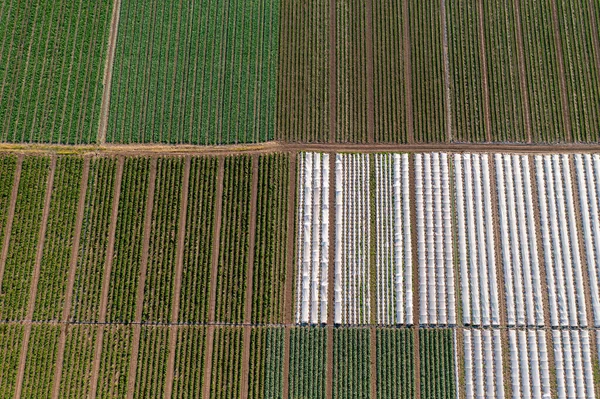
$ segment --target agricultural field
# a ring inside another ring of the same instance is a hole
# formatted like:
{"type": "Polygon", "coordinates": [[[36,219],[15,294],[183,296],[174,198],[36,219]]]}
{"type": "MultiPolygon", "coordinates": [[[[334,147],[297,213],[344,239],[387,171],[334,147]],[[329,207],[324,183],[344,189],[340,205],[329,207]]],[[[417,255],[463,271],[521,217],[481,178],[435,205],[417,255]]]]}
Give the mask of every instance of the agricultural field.
{"type": "Polygon", "coordinates": [[[109,118],[105,141],[115,143],[224,144],[274,140],[276,111],[280,2],[263,1],[249,2],[237,1],[225,4],[198,0],[178,3],[157,0],[152,2],[130,1],[121,3],[113,69],[109,118]]]}
{"type": "Polygon", "coordinates": [[[491,391],[495,397],[595,397],[598,386],[593,374],[600,365],[598,346],[600,321],[598,252],[600,247],[600,154],[589,153],[513,154],[508,153],[272,153],[233,156],[157,155],[0,155],[0,212],[2,224],[0,354],[3,397],[146,397],[157,391],[172,397],[415,397],[476,397],[491,391]]]}
{"type": "Polygon", "coordinates": [[[0,141],[5,142],[78,144],[96,142],[103,90],[108,38],[114,1],[91,2],[82,0],[72,1],[65,0],[58,1],[38,0],[30,2],[19,2],[4,0],[0,2],[0,91],[0,141]]]}

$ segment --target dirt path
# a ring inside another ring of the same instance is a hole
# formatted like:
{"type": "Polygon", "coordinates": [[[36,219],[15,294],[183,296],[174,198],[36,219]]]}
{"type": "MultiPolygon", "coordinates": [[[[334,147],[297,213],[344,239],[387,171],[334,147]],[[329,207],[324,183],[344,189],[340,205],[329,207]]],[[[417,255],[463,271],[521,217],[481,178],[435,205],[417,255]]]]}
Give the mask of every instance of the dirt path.
{"type": "Polygon", "coordinates": [[[242,145],[241,144],[210,146],[178,145],[146,144],[114,145],[109,144],[100,146],[90,145],[19,144],[0,143],[0,153],[7,153],[27,155],[55,154],[66,155],[93,155],[155,156],[159,155],[168,156],[217,156],[251,154],[263,154],[279,152],[300,152],[305,151],[328,152],[362,152],[366,153],[389,152],[438,152],[511,153],[534,154],[565,153],[600,153],[600,143],[581,144],[577,143],[549,144],[490,143],[456,144],[449,143],[417,144],[334,144],[327,143],[309,144],[287,143],[271,141],[262,143],[242,145]]]}
{"type": "Polygon", "coordinates": [[[84,160],[77,211],[76,221],[74,230],[68,275],[63,308],[61,319],[64,324],[61,329],[57,353],[56,367],[53,379],[52,392],[52,399],[58,399],[64,358],[64,353],[68,329],[68,325],[73,294],[79,250],[79,244],[81,235],[84,213],[85,201],[89,176],[90,158],[86,157],[84,160]]]}
{"type": "MultiPolygon", "coordinates": [[[[191,162],[190,157],[186,157],[185,161],[181,194],[181,205],[180,210],[178,232],[176,252],[176,266],[173,299],[171,316],[171,322],[174,324],[178,323],[179,319],[182,279],[184,260],[185,239],[188,201],[189,185],[191,162]]],[[[178,327],[175,325],[169,329],[169,354],[167,364],[164,398],[171,398],[172,392],[177,344],[178,327]]]]}
{"type": "Polygon", "coordinates": [[[24,333],[16,379],[15,398],[20,398],[23,384],[27,355],[32,326],[31,322],[33,318],[38,285],[45,240],[45,236],[50,209],[50,204],[56,167],[56,157],[52,157],[48,176],[41,223],[39,233],[34,267],[30,290],[26,316],[25,321],[30,323],[25,324],[24,333]]]}
{"type": "MultiPolygon", "coordinates": [[[[210,289],[210,293],[208,319],[209,323],[213,323],[215,319],[216,301],[216,293],[217,289],[216,284],[218,269],[220,242],[220,235],[222,216],[223,190],[224,172],[224,164],[225,160],[222,156],[219,160],[218,171],[218,176],[217,191],[215,201],[215,218],[213,236],[213,243],[211,264],[210,289]]],[[[204,364],[203,389],[202,398],[209,399],[210,395],[212,367],[212,357],[215,325],[209,325],[207,331],[206,346],[204,364]]]]}
{"type": "MultiPolygon", "coordinates": [[[[420,301],[419,290],[419,271],[416,223],[416,211],[415,179],[411,178],[409,183],[410,187],[410,193],[411,223],[411,239],[413,267],[412,277],[413,291],[413,352],[414,374],[414,381],[415,385],[414,394],[414,399],[420,399],[421,395],[420,388],[421,384],[420,375],[420,357],[419,334],[420,301]]],[[[414,156],[410,156],[409,167],[409,176],[415,176],[414,160],[414,156]]]]}
{"type": "Polygon", "coordinates": [[[2,289],[2,285],[6,262],[8,256],[8,252],[12,230],[12,223],[13,225],[15,211],[22,168],[23,157],[22,155],[17,157],[17,162],[15,170],[11,195],[6,222],[3,239],[2,250],[0,257],[0,290],[2,289]]]}
{"type": "Polygon", "coordinates": [[[104,143],[106,140],[106,136],[108,121],[108,117],[110,101],[110,95],[112,83],[113,68],[115,55],[119,21],[121,0],[114,0],[109,36],[107,50],[107,55],[103,82],[104,84],[100,113],[100,120],[97,138],[97,143],[104,143]]]}
{"type": "Polygon", "coordinates": [[[157,170],[157,157],[151,160],[150,168],[148,192],[146,211],[144,218],[144,227],[139,282],[137,287],[135,321],[133,341],[131,358],[129,370],[127,397],[129,399],[133,399],[134,394],[141,332],[141,323],[143,312],[144,294],[145,284],[149,254],[149,247],[152,219],[157,170]]]}
{"type": "Polygon", "coordinates": [[[557,53],[559,73],[559,80],[562,111],[564,123],[564,128],[566,132],[566,141],[571,142],[573,141],[573,135],[568,107],[567,91],[567,87],[565,75],[565,70],[563,54],[562,43],[560,36],[560,25],[556,3],[556,0],[550,0],[552,11],[553,27],[554,37],[557,53]]]}
{"type": "Polygon", "coordinates": [[[483,0],[478,0],[478,26],[480,47],[482,82],[483,93],[484,113],[484,117],[486,132],[486,140],[489,142],[493,141],[492,132],[490,110],[489,85],[488,78],[486,46],[485,41],[483,7],[483,0]]]}
{"type": "Polygon", "coordinates": [[[403,0],[402,7],[402,14],[404,18],[403,23],[403,48],[405,91],[406,114],[407,143],[414,144],[414,133],[413,110],[412,81],[411,51],[410,40],[410,30],[408,20],[409,11],[408,6],[408,0],[403,0]]]}
{"type": "MultiPolygon", "coordinates": [[[[247,287],[245,300],[244,317],[245,323],[251,323],[253,290],[253,280],[255,253],[256,232],[257,204],[259,175],[259,158],[257,154],[252,157],[252,178],[251,201],[250,205],[251,209],[249,228],[249,240],[248,267],[246,283],[247,287]]],[[[243,345],[242,364],[241,387],[241,399],[247,399],[248,395],[250,351],[251,339],[251,334],[252,328],[246,325],[243,329],[243,345]]]]}
{"type": "Polygon", "coordinates": [[[528,138],[528,143],[532,143],[533,141],[532,135],[531,120],[529,105],[529,99],[526,76],[526,72],[524,51],[522,35],[522,30],[520,12],[520,0],[514,0],[514,14],[516,26],[517,56],[519,71],[521,92],[526,133],[528,138]]]}
{"type": "Polygon", "coordinates": [[[291,153],[289,159],[289,178],[288,195],[286,253],[286,274],[284,304],[284,318],[283,320],[286,325],[284,337],[283,383],[283,399],[289,398],[289,379],[290,347],[291,329],[289,326],[293,321],[294,290],[295,272],[294,274],[295,264],[295,226],[296,194],[296,153],[291,153]]]}
{"type": "Polygon", "coordinates": [[[329,143],[336,143],[337,127],[337,10],[336,0],[330,0],[329,7],[329,88],[329,131],[330,135],[329,139],[329,143]]]}
{"type": "MultiPolygon", "coordinates": [[[[121,192],[122,179],[124,164],[124,157],[119,157],[117,164],[116,175],[111,213],[111,218],[109,228],[105,268],[102,285],[99,318],[100,323],[104,323],[106,319],[110,277],[114,250],[115,236],[118,213],[118,209],[121,192]]],[[[96,339],[92,370],[91,374],[90,391],[90,397],[95,399],[97,388],[103,342],[103,338],[104,326],[101,324],[98,329],[96,339]]]]}

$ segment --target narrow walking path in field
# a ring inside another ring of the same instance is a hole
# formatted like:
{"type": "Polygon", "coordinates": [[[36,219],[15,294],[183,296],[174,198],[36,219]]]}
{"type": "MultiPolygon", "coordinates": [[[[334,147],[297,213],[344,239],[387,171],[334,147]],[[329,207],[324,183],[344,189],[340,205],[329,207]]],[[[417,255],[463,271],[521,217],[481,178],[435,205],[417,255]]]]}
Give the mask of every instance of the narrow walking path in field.
{"type": "MultiPolygon", "coordinates": [[[[188,202],[189,192],[189,186],[191,163],[191,159],[186,156],[184,167],[183,179],[181,187],[181,201],[176,252],[176,266],[171,317],[171,322],[175,324],[179,319],[179,315],[181,295],[182,278],[184,263],[185,240],[188,202]]],[[[169,399],[172,394],[175,360],[177,344],[178,326],[172,326],[169,331],[169,352],[167,364],[164,397],[169,399]]]]}
{"type": "MultiPolygon", "coordinates": [[[[119,202],[121,193],[122,178],[124,166],[124,158],[120,157],[117,162],[113,199],[109,229],[104,272],[102,283],[99,317],[99,322],[104,323],[106,320],[110,275],[112,268],[112,263],[114,250],[116,227],[117,223],[119,202]]],[[[97,389],[103,341],[104,326],[101,324],[98,329],[96,339],[92,370],[91,374],[90,391],[90,397],[95,398],[97,389]]]]}
{"type": "MultiPolygon", "coordinates": [[[[255,257],[256,229],[257,209],[259,162],[258,154],[252,157],[252,182],[250,208],[249,237],[249,246],[246,285],[246,293],[244,311],[244,323],[251,323],[252,309],[254,263],[255,257]]],[[[241,399],[247,399],[248,395],[250,350],[252,328],[246,325],[243,329],[243,342],[241,386],[241,399]]]]}
{"type": "Polygon", "coordinates": [[[97,142],[101,144],[105,143],[108,124],[108,116],[110,105],[110,99],[112,83],[113,68],[116,49],[116,45],[118,32],[121,0],[114,0],[107,50],[106,62],[105,66],[103,83],[104,83],[100,113],[100,120],[97,138],[97,142]]]}
{"type": "MultiPolygon", "coordinates": [[[[136,294],[136,302],[135,321],[139,323],[141,322],[143,311],[144,293],[149,254],[149,246],[152,220],[157,170],[157,158],[151,160],[150,169],[147,203],[146,212],[144,218],[144,228],[139,281],[136,294]]],[[[139,346],[140,346],[141,324],[137,324],[135,324],[134,329],[132,348],[128,378],[127,397],[132,399],[135,392],[135,384],[137,369],[139,346]]]]}
{"type": "Polygon", "coordinates": [[[75,280],[79,250],[79,245],[83,222],[85,203],[88,183],[90,164],[90,158],[86,157],[84,160],[82,176],[80,186],[80,190],[77,208],[77,213],[74,232],[66,287],[65,292],[64,305],[62,313],[61,320],[64,324],[62,325],[58,344],[56,366],[52,388],[52,399],[58,399],[60,390],[60,382],[62,373],[67,334],[69,324],[67,324],[69,320],[75,280]]]}
{"type": "MultiPolygon", "coordinates": [[[[225,161],[224,157],[220,157],[219,160],[217,180],[217,191],[215,201],[215,211],[212,255],[211,264],[210,287],[210,293],[208,319],[209,323],[213,323],[215,319],[216,301],[216,282],[218,271],[220,240],[221,223],[222,219],[223,192],[224,170],[224,165],[225,161]]],[[[214,331],[215,327],[211,324],[207,330],[204,365],[203,385],[203,398],[208,399],[210,395],[212,367],[212,356],[214,340],[214,331]]]]}
{"type": "MultiPolygon", "coordinates": [[[[25,319],[30,322],[33,318],[34,310],[42,258],[48,218],[50,210],[50,204],[54,179],[56,168],[56,157],[52,157],[48,176],[41,223],[39,233],[35,261],[31,283],[29,297],[25,319]]],[[[24,379],[25,367],[32,327],[31,322],[25,326],[17,374],[15,393],[15,398],[20,398],[24,379]]]]}

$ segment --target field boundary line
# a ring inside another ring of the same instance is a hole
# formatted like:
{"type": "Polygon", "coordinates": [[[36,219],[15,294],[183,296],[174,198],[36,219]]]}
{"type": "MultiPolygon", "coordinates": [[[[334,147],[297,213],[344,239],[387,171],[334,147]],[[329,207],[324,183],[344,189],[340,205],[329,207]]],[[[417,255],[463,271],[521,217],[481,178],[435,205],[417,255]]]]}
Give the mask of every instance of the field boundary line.
{"type": "Polygon", "coordinates": [[[485,37],[484,21],[483,0],[477,0],[478,16],[478,22],[479,40],[480,44],[479,48],[480,52],[483,93],[484,118],[486,131],[486,138],[489,143],[493,141],[491,122],[488,73],[487,66],[487,59],[485,37]]]}
{"type": "Polygon", "coordinates": [[[329,399],[333,398],[333,371],[334,363],[333,359],[334,347],[334,286],[335,264],[335,187],[336,176],[335,173],[336,157],[337,153],[329,153],[330,168],[329,179],[329,250],[328,259],[329,257],[328,273],[327,324],[326,333],[326,393],[325,397],[329,399]]]}
{"type": "Polygon", "coordinates": [[[522,33],[522,29],[520,11],[520,0],[513,0],[513,6],[515,22],[515,27],[517,47],[517,57],[520,79],[520,83],[522,99],[523,113],[528,142],[529,143],[533,142],[532,132],[528,89],[527,84],[525,60],[522,33]]]}
{"type": "Polygon", "coordinates": [[[556,56],[558,63],[559,82],[561,105],[564,123],[564,129],[566,132],[566,141],[573,142],[573,135],[568,107],[567,91],[567,87],[565,75],[565,70],[562,46],[562,42],[560,36],[560,31],[559,27],[560,25],[556,3],[556,0],[550,0],[552,12],[553,28],[554,40],[556,48],[556,56]]]}
{"type": "MultiPolygon", "coordinates": [[[[118,211],[120,199],[122,182],[122,178],[124,166],[124,157],[119,157],[117,164],[113,200],[111,210],[111,218],[109,227],[107,248],[105,264],[105,269],[102,282],[101,297],[99,319],[101,323],[105,322],[106,317],[110,277],[112,266],[116,228],[118,220],[118,211]]],[[[100,324],[97,332],[91,377],[90,388],[90,397],[95,399],[97,389],[103,341],[104,324],[100,324]]]]}
{"type": "Polygon", "coordinates": [[[446,4],[446,0],[440,0],[441,8],[440,13],[441,17],[442,41],[442,54],[444,73],[444,99],[446,118],[446,136],[444,142],[449,143],[453,141],[452,130],[452,118],[451,95],[451,87],[450,89],[451,82],[449,60],[448,31],[447,27],[446,4]]]}
{"type": "MultiPolygon", "coordinates": [[[[48,221],[56,168],[56,156],[52,157],[46,183],[46,189],[43,208],[42,218],[39,231],[33,275],[31,281],[27,311],[25,320],[29,321],[33,319],[37,289],[39,279],[45,241],[45,237],[48,221]]],[[[15,397],[16,399],[20,398],[23,384],[28,349],[32,327],[31,322],[25,325],[20,357],[16,380],[15,397]]]]}
{"type": "Polygon", "coordinates": [[[294,274],[295,264],[295,221],[296,199],[296,175],[297,153],[291,152],[289,158],[289,180],[287,200],[288,200],[287,219],[287,236],[286,271],[284,305],[284,320],[285,326],[284,341],[283,376],[283,390],[282,395],[283,399],[289,398],[289,376],[290,354],[291,325],[293,318],[294,292],[295,272],[294,274]]]}
{"type": "Polygon", "coordinates": [[[84,158],[82,175],[80,183],[80,190],[77,208],[77,213],[73,237],[68,276],[62,315],[61,319],[65,324],[62,326],[59,338],[58,351],[55,371],[52,388],[52,399],[58,399],[60,391],[60,381],[62,372],[67,333],[69,327],[68,323],[74,287],[79,250],[79,246],[81,235],[89,175],[90,161],[90,157],[84,158]]]}
{"type": "Polygon", "coordinates": [[[404,73],[405,87],[406,126],[407,136],[407,143],[412,144],[415,142],[414,135],[413,98],[412,91],[412,65],[410,39],[410,30],[409,15],[408,0],[403,0],[402,4],[403,26],[404,73]]]}
{"type": "Polygon", "coordinates": [[[336,0],[329,0],[329,81],[329,126],[330,132],[329,143],[335,143],[337,134],[337,9],[336,0]]]}
{"type": "Polygon", "coordinates": [[[13,184],[11,192],[11,195],[4,233],[2,251],[0,259],[0,290],[2,290],[3,278],[5,270],[6,261],[8,256],[8,250],[10,243],[10,239],[12,231],[12,228],[18,195],[21,173],[22,169],[23,155],[17,156],[17,161],[13,179],[13,184]]]}
{"type": "MultiPolygon", "coordinates": [[[[209,306],[208,319],[208,323],[214,323],[215,315],[215,304],[217,291],[216,282],[218,271],[220,243],[220,236],[222,216],[223,191],[224,179],[224,171],[225,157],[219,157],[217,179],[217,191],[215,201],[215,214],[213,232],[213,243],[211,265],[209,306]]],[[[206,399],[210,399],[212,366],[212,356],[214,340],[214,333],[215,327],[213,324],[209,324],[206,337],[203,384],[202,398],[206,399]]]]}
{"type": "Polygon", "coordinates": [[[374,58],[373,54],[374,50],[373,41],[373,0],[366,0],[365,4],[366,12],[365,38],[366,54],[366,67],[367,89],[367,139],[368,143],[374,143],[375,128],[374,121],[374,58]]]}
{"type": "Polygon", "coordinates": [[[187,145],[139,144],[76,145],[48,144],[0,143],[0,154],[35,155],[56,155],[123,156],[146,156],[150,157],[165,156],[220,156],[250,154],[265,154],[287,152],[359,152],[370,153],[397,152],[420,153],[431,152],[464,153],[502,153],[535,154],[564,153],[600,153],[600,143],[561,143],[557,144],[497,143],[470,143],[466,144],[454,143],[406,144],[388,144],[384,143],[370,144],[324,143],[307,143],[303,144],[271,141],[255,144],[242,145],[236,144],[203,146],[187,145]]]}
{"type": "MultiPolygon", "coordinates": [[[[184,263],[185,240],[189,191],[189,186],[191,163],[190,157],[186,157],[185,160],[182,186],[181,193],[181,205],[180,210],[176,254],[176,267],[172,308],[171,317],[173,323],[177,323],[179,317],[181,293],[182,278],[184,263]]],[[[169,328],[169,353],[167,363],[167,367],[164,396],[166,399],[172,396],[173,381],[177,344],[178,326],[175,324],[169,328]]]]}
{"type": "MultiPolygon", "coordinates": [[[[255,258],[256,230],[257,209],[259,162],[259,155],[252,155],[252,183],[250,205],[249,242],[247,273],[246,283],[247,285],[245,301],[244,318],[245,323],[251,323],[252,307],[254,262],[255,258]]],[[[247,399],[248,395],[250,351],[252,327],[247,325],[243,327],[243,345],[241,374],[241,399],[247,399]]]]}
{"type": "Polygon", "coordinates": [[[100,113],[100,120],[97,137],[97,143],[105,143],[108,124],[108,117],[109,111],[113,69],[115,56],[119,22],[120,12],[121,0],[114,0],[107,50],[103,80],[104,85],[100,113]]]}
{"type": "Polygon", "coordinates": [[[409,197],[411,213],[411,230],[412,264],[413,304],[413,353],[414,375],[414,399],[421,399],[420,384],[420,348],[419,344],[420,310],[419,275],[418,248],[417,242],[416,219],[416,197],[414,155],[409,156],[409,184],[410,188],[409,197]]]}
{"type": "Polygon", "coordinates": [[[138,324],[134,326],[133,344],[128,377],[127,398],[132,399],[134,395],[136,378],[141,331],[141,321],[143,313],[143,308],[145,284],[149,254],[149,245],[151,230],[157,170],[157,158],[153,158],[150,164],[149,183],[148,189],[146,211],[144,217],[144,227],[142,247],[142,253],[139,279],[136,296],[136,305],[135,320],[138,324]]]}

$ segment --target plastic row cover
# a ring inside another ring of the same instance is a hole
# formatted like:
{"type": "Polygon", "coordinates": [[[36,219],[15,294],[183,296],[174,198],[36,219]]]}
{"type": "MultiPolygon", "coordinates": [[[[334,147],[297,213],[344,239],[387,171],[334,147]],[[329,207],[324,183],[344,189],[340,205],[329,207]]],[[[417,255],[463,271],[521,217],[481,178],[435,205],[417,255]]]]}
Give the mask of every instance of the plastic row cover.
{"type": "Polygon", "coordinates": [[[409,166],[408,154],[376,154],[374,158],[375,178],[375,198],[376,236],[375,251],[376,255],[377,317],[378,324],[386,325],[395,324],[413,324],[412,257],[410,219],[409,166]]]}
{"type": "Polygon", "coordinates": [[[582,268],[579,250],[576,216],[574,208],[574,199],[570,164],[568,155],[535,156],[535,161],[539,195],[541,228],[544,245],[544,260],[546,265],[550,314],[550,321],[552,326],[587,326],[585,300],[584,296],[582,268]]]}
{"type": "Polygon", "coordinates": [[[552,330],[557,386],[557,390],[558,398],[595,398],[592,363],[591,358],[590,341],[589,332],[586,330],[552,330]]]}
{"type": "Polygon", "coordinates": [[[526,330],[528,331],[508,329],[510,365],[511,383],[513,398],[533,398],[535,399],[550,398],[550,375],[545,331],[541,330],[526,330]]]}
{"type": "Polygon", "coordinates": [[[297,294],[296,309],[296,323],[304,323],[313,324],[326,323],[327,317],[328,268],[329,238],[329,154],[304,153],[299,156],[297,224],[297,246],[298,250],[297,263],[297,275],[296,290],[297,294]]]}
{"type": "Polygon", "coordinates": [[[463,311],[463,322],[467,325],[499,325],[500,321],[499,312],[498,285],[496,272],[495,249],[490,182],[489,163],[488,155],[468,154],[461,155],[455,154],[454,159],[456,204],[458,243],[458,253],[461,275],[461,287],[463,311]]]}
{"type": "Polygon", "coordinates": [[[421,324],[431,324],[452,325],[456,324],[455,307],[455,296],[453,258],[452,221],[450,199],[448,164],[447,154],[435,153],[431,154],[415,154],[415,185],[417,250],[419,273],[420,309],[419,319],[421,324]]]}
{"type": "Polygon", "coordinates": [[[495,154],[496,182],[497,188],[502,260],[504,275],[506,298],[507,322],[509,326],[544,326],[542,299],[542,293],[536,234],[536,220],[534,215],[529,160],[526,156],[495,154]]]}
{"type": "Polygon", "coordinates": [[[501,335],[499,330],[472,330],[467,329],[463,330],[464,338],[465,388],[467,398],[477,398],[504,399],[504,391],[501,335]]]}

